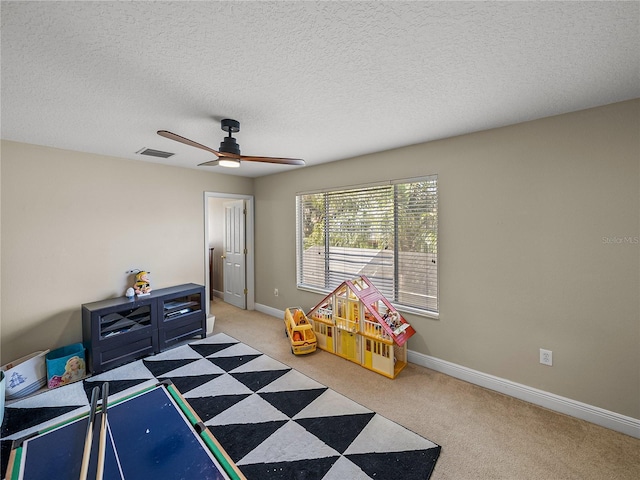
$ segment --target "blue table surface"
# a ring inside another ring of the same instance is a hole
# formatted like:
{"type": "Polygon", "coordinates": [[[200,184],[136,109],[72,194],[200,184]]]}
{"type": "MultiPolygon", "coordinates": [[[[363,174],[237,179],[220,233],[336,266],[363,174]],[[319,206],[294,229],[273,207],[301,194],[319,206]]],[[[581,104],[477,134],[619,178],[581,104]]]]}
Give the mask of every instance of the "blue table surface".
{"type": "MultiPolygon", "coordinates": [[[[104,480],[169,480],[186,479],[220,480],[228,478],[209,450],[199,437],[163,386],[158,387],[109,407],[107,413],[109,427],[105,452],[104,480]]],[[[75,480],[79,478],[88,418],[83,418],[23,442],[24,479],[31,480],[75,480]]],[[[101,414],[98,413],[95,424],[92,452],[88,478],[95,478],[98,451],[101,414]]]]}

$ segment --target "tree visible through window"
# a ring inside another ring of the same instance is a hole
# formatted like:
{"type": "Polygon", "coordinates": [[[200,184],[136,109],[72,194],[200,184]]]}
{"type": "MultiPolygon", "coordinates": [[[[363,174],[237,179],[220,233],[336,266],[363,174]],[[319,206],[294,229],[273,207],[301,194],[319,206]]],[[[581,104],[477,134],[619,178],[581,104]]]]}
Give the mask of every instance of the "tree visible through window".
{"type": "Polygon", "coordinates": [[[299,287],[330,293],[344,281],[365,274],[387,298],[398,306],[430,312],[438,313],[437,245],[437,175],[424,178],[366,187],[297,195],[297,282],[299,287]]]}

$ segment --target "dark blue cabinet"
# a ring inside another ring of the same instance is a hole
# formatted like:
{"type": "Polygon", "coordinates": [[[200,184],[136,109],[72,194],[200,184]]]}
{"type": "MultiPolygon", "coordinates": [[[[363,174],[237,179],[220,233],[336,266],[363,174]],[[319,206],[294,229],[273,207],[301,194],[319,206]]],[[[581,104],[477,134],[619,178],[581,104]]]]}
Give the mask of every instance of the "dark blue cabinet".
{"type": "Polygon", "coordinates": [[[196,284],[185,284],[152,291],[148,296],[130,298],[122,297],[95,302],[82,305],[82,318],[83,342],[87,352],[87,368],[93,375],[151,354],[157,353],[188,339],[197,336],[204,338],[206,334],[206,316],[204,287],[196,284]]]}

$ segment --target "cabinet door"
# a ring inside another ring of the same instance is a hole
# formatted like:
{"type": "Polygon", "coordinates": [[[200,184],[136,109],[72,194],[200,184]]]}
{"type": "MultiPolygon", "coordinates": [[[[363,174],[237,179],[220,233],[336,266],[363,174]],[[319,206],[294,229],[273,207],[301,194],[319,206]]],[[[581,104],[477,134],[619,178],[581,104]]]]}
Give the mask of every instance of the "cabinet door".
{"type": "Polygon", "coordinates": [[[156,349],[153,335],[141,335],[131,334],[121,338],[117,341],[113,340],[102,342],[99,347],[93,350],[92,373],[96,374],[125,364],[141,358],[155,353],[156,349]]]}
{"type": "Polygon", "coordinates": [[[124,303],[103,308],[95,308],[91,313],[91,343],[88,347],[89,367],[92,373],[96,374],[151,354],[156,353],[158,343],[154,317],[156,315],[154,302],[149,300],[142,302],[124,303]]]}
{"type": "Polygon", "coordinates": [[[169,295],[158,299],[158,311],[160,317],[158,327],[159,349],[163,350],[172,345],[179,342],[198,335],[204,337],[206,333],[206,322],[204,304],[204,288],[201,288],[193,290],[169,295]]]}
{"type": "Polygon", "coordinates": [[[152,324],[152,308],[151,303],[130,308],[126,308],[104,313],[97,316],[98,320],[97,325],[100,341],[115,336],[143,329],[147,327],[151,328],[152,324]]]}

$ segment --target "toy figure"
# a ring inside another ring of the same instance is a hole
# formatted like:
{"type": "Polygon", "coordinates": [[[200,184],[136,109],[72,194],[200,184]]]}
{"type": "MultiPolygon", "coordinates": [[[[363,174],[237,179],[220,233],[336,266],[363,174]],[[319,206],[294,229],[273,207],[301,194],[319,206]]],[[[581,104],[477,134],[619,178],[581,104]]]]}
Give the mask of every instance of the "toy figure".
{"type": "Polygon", "coordinates": [[[395,329],[401,326],[399,319],[398,313],[394,311],[390,312],[389,312],[382,317],[383,319],[387,324],[389,326],[394,329],[395,329]]]}
{"type": "Polygon", "coordinates": [[[135,293],[139,296],[144,295],[148,295],[152,289],[149,282],[149,272],[143,271],[139,271],[136,275],[136,281],[134,285],[134,289],[135,293]]]}

